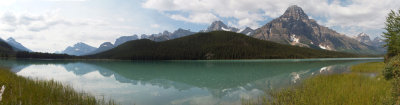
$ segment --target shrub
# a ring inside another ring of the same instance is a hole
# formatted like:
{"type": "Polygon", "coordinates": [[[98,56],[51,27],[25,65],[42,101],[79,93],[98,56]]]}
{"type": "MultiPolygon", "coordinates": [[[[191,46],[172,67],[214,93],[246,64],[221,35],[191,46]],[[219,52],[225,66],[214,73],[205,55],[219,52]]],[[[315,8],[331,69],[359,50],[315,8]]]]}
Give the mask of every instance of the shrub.
{"type": "Polygon", "coordinates": [[[383,72],[384,75],[386,79],[388,79],[399,78],[400,76],[400,56],[396,56],[392,58],[391,58],[389,62],[386,64],[385,69],[383,72]]]}

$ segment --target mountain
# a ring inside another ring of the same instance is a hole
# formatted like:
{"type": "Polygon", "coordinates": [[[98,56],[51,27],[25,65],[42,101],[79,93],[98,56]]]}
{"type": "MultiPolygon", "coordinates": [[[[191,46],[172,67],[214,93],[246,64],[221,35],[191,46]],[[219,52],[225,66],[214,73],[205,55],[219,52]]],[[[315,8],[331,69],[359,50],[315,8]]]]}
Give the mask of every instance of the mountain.
{"type": "Polygon", "coordinates": [[[170,37],[172,33],[171,33],[167,31],[162,32],[164,33],[154,34],[153,34],[147,37],[149,38],[146,38],[157,42],[162,41],[170,40],[171,38],[170,37]]]}
{"type": "Polygon", "coordinates": [[[369,46],[358,41],[343,34],[337,33],[337,32],[326,27],[320,25],[314,20],[309,18],[299,6],[293,5],[288,8],[283,15],[277,18],[266,24],[260,28],[256,29],[253,37],[258,39],[271,41],[283,44],[287,44],[305,47],[317,49],[324,49],[334,51],[349,52],[353,53],[374,54],[378,53],[374,47],[369,46]]]}
{"type": "Polygon", "coordinates": [[[254,34],[255,30],[252,29],[248,27],[247,27],[243,30],[238,32],[249,36],[254,34]]]}
{"type": "Polygon", "coordinates": [[[372,45],[373,45],[381,47],[386,44],[383,39],[379,38],[380,37],[376,37],[371,41],[372,45]]]}
{"type": "Polygon", "coordinates": [[[227,31],[239,33],[244,34],[250,36],[248,35],[253,35],[255,31],[256,30],[254,30],[249,27],[243,28],[245,29],[240,29],[233,27],[228,26],[221,21],[215,21],[213,22],[212,22],[210,26],[207,29],[199,31],[201,32],[205,32],[220,31],[227,31]]]}
{"type": "Polygon", "coordinates": [[[90,55],[100,53],[111,49],[115,47],[114,46],[111,42],[105,42],[101,44],[98,48],[91,52],[84,54],[82,55],[90,55]]]}
{"type": "Polygon", "coordinates": [[[9,54],[13,52],[13,50],[12,46],[10,46],[7,42],[0,38],[0,57],[8,57],[9,54]]]}
{"type": "Polygon", "coordinates": [[[148,39],[149,36],[145,34],[142,34],[140,37],[140,39],[148,39]]]}
{"type": "Polygon", "coordinates": [[[239,30],[238,28],[230,27],[229,27],[221,21],[214,21],[207,29],[202,32],[220,31],[225,31],[238,32],[239,30]]]}
{"type": "Polygon", "coordinates": [[[380,52],[380,54],[382,54],[386,53],[386,48],[382,46],[386,43],[383,40],[378,37],[375,37],[374,40],[371,40],[369,35],[363,32],[354,37],[354,39],[355,39],[360,42],[369,46],[372,46],[375,51],[380,52]]]}
{"type": "Polygon", "coordinates": [[[367,36],[367,34],[363,32],[354,37],[356,40],[363,43],[371,46],[372,44],[372,42],[369,36],[368,34],[367,36]]]}
{"type": "Polygon", "coordinates": [[[15,39],[11,37],[9,38],[8,38],[6,42],[10,45],[11,45],[14,50],[17,51],[24,51],[31,52],[33,51],[29,49],[24,46],[20,43],[15,40],[15,39]]]}
{"type": "Polygon", "coordinates": [[[383,46],[387,43],[385,42],[384,41],[384,40],[378,37],[375,37],[371,42],[372,44],[371,45],[377,48],[379,52],[384,52],[381,54],[385,54],[387,51],[386,47],[383,46]]]}
{"type": "Polygon", "coordinates": [[[170,37],[172,39],[178,38],[190,35],[195,34],[195,32],[191,32],[190,30],[187,30],[179,28],[179,29],[173,32],[170,37]]]}
{"type": "MultiPolygon", "coordinates": [[[[147,35],[143,34],[141,35],[141,39],[147,39],[158,42],[178,38],[185,36],[194,34],[196,32],[192,32],[189,30],[187,30],[179,28],[179,29],[173,32],[173,33],[166,31],[163,32],[163,33],[147,35]]],[[[133,35],[131,36],[124,36],[117,38],[114,45],[108,42],[104,42],[100,47],[95,50],[94,50],[91,52],[82,55],[89,55],[98,53],[106,51],[122,44],[126,42],[134,40],[138,40],[139,39],[138,35],[133,35]]]]}
{"type": "Polygon", "coordinates": [[[124,36],[120,37],[117,39],[116,40],[114,44],[115,46],[119,46],[119,45],[124,43],[128,41],[135,40],[139,39],[138,38],[138,36],[137,35],[134,35],[130,36],[124,36]]]}
{"type": "Polygon", "coordinates": [[[136,40],[127,42],[110,50],[104,52],[88,56],[91,57],[98,58],[119,59],[142,60],[161,60],[184,59],[189,59],[193,60],[200,59],[259,59],[282,58],[317,58],[340,57],[356,57],[356,55],[325,50],[312,49],[308,48],[293,46],[280,44],[273,42],[261,40],[241,34],[232,32],[220,31],[212,31],[214,32],[203,33],[199,33],[192,35],[170,40],[159,42],[152,41],[147,39],[136,40]]]}
{"type": "Polygon", "coordinates": [[[163,41],[174,39],[190,35],[195,34],[195,32],[191,32],[190,30],[187,30],[179,28],[180,29],[176,30],[172,33],[168,32],[169,31],[164,31],[163,33],[148,35],[141,35],[142,39],[147,39],[158,42],[163,41]]]}
{"type": "Polygon", "coordinates": [[[62,53],[68,54],[69,55],[73,55],[80,56],[91,52],[95,50],[96,50],[96,48],[81,42],[78,43],[72,46],[67,47],[62,53]]]}
{"type": "MultiPolygon", "coordinates": [[[[179,28],[180,29],[176,30],[172,33],[171,32],[165,31],[161,33],[148,35],[144,34],[141,35],[140,38],[141,39],[147,39],[158,42],[163,41],[169,40],[182,37],[185,36],[195,34],[195,32],[191,32],[190,30],[187,30],[179,28]]],[[[115,42],[114,46],[118,46],[128,41],[137,40],[139,39],[139,37],[136,35],[132,35],[134,36],[123,36],[117,39],[115,42]]]]}

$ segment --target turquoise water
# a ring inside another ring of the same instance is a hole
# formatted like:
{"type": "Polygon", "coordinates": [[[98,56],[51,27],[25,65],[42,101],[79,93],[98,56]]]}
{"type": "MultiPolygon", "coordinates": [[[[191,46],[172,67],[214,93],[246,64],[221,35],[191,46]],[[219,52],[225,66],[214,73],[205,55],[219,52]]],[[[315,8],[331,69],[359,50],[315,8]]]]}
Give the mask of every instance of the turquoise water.
{"type": "Polygon", "coordinates": [[[99,98],[113,99],[119,103],[127,105],[135,104],[140,105],[216,105],[224,104],[229,105],[241,104],[241,99],[257,98],[259,96],[264,94],[264,90],[277,89],[298,83],[305,78],[312,75],[349,72],[348,67],[352,65],[367,62],[384,61],[380,58],[331,58],[329,59],[295,59],[261,60],[228,60],[194,61],[189,60],[181,61],[73,61],[51,60],[0,60],[0,65],[9,67],[18,75],[35,79],[56,80],[72,86],[78,91],[84,91],[94,95],[99,98]]]}

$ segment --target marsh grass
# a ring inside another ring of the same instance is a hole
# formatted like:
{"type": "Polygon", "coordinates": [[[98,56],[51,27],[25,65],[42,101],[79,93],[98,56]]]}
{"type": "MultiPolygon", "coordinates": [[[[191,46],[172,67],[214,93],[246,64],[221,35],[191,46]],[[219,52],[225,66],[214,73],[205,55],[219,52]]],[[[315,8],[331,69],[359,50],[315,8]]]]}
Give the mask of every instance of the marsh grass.
{"type": "Polygon", "coordinates": [[[255,100],[249,100],[243,101],[243,104],[250,105],[390,105],[395,104],[392,92],[393,88],[391,82],[386,80],[380,75],[375,77],[371,77],[364,75],[358,72],[372,72],[377,73],[382,72],[383,68],[377,68],[383,63],[370,63],[357,65],[353,67],[351,73],[341,74],[319,75],[314,76],[304,80],[302,83],[292,87],[279,90],[273,90],[267,93],[267,95],[255,100]],[[377,70],[369,69],[372,67],[376,68],[377,70]],[[363,68],[369,68],[367,70],[363,68]]]}
{"type": "Polygon", "coordinates": [[[385,64],[382,62],[371,62],[367,63],[363,63],[356,65],[352,66],[351,69],[352,72],[371,73],[381,73],[384,68],[385,68],[385,64]]]}
{"type": "Polygon", "coordinates": [[[2,97],[3,98],[0,105],[38,105],[113,105],[116,103],[112,100],[108,100],[102,99],[98,100],[93,96],[89,94],[82,92],[77,92],[70,86],[66,86],[58,82],[52,80],[48,81],[42,80],[33,80],[18,76],[10,71],[9,70],[0,68],[0,86],[4,85],[6,88],[2,97]]]}

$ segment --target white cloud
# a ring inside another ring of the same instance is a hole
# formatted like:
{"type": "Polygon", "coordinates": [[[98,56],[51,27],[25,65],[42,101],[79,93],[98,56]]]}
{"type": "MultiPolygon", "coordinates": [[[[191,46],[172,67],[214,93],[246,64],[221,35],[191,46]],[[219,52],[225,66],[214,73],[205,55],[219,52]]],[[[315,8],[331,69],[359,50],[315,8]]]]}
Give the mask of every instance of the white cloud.
{"type": "Polygon", "coordinates": [[[321,24],[329,26],[350,27],[359,27],[365,30],[372,29],[383,29],[385,17],[390,9],[399,9],[400,1],[398,0],[354,0],[346,1],[345,3],[338,0],[334,0],[330,3],[326,0],[147,0],[141,5],[145,8],[154,9],[161,12],[173,12],[169,14],[172,19],[195,23],[210,23],[210,16],[216,16],[211,19],[226,18],[232,18],[236,19],[232,22],[236,26],[242,27],[247,26],[254,28],[261,26],[260,22],[265,20],[268,18],[276,18],[283,14],[286,8],[292,5],[298,5],[304,9],[310,16],[323,18],[325,21],[318,20],[321,24]],[[208,14],[208,16],[197,16],[197,14],[208,14]],[[350,3],[352,4],[345,4],[350,3]]]}
{"type": "Polygon", "coordinates": [[[104,42],[113,42],[117,38],[116,35],[129,35],[133,31],[142,30],[139,28],[127,25],[122,25],[117,23],[118,20],[110,19],[78,18],[68,18],[64,17],[58,12],[48,12],[43,14],[39,14],[33,15],[29,13],[19,13],[7,12],[2,15],[0,14],[0,23],[0,36],[3,40],[11,36],[28,48],[34,51],[47,52],[63,51],[67,46],[70,46],[78,42],[84,42],[90,45],[97,47],[104,42]]]}
{"type": "Polygon", "coordinates": [[[212,22],[219,19],[218,18],[218,17],[211,13],[192,13],[194,14],[190,14],[188,17],[182,16],[184,15],[180,15],[174,14],[175,15],[170,15],[170,19],[171,18],[175,20],[180,20],[193,23],[203,23],[207,24],[212,22]]]}
{"type": "Polygon", "coordinates": [[[15,0],[0,0],[0,5],[4,5],[2,6],[6,5],[10,5],[15,3],[17,1],[15,0]]]}
{"type": "Polygon", "coordinates": [[[149,27],[155,28],[159,28],[161,26],[158,24],[153,24],[149,27]]]}
{"type": "Polygon", "coordinates": [[[49,12],[45,14],[39,15],[32,15],[27,13],[25,14],[16,15],[15,13],[9,12],[5,12],[1,18],[1,22],[5,24],[5,26],[0,28],[1,29],[5,31],[12,32],[16,31],[18,29],[22,29],[26,28],[30,31],[37,32],[48,29],[49,28],[54,27],[54,26],[63,24],[64,25],[72,25],[71,23],[64,19],[59,17],[53,12],[49,12]]]}
{"type": "Polygon", "coordinates": [[[44,0],[47,1],[59,2],[63,1],[61,2],[78,2],[89,1],[87,0],[44,0]]]}

